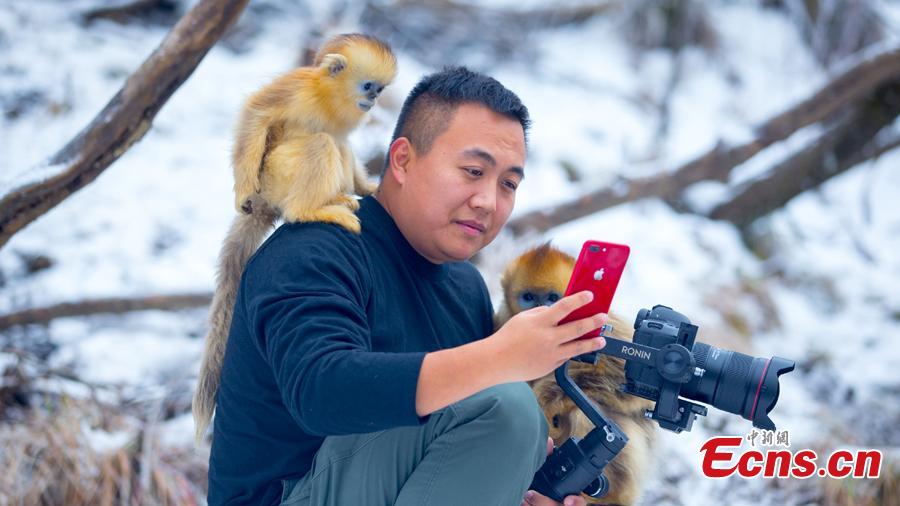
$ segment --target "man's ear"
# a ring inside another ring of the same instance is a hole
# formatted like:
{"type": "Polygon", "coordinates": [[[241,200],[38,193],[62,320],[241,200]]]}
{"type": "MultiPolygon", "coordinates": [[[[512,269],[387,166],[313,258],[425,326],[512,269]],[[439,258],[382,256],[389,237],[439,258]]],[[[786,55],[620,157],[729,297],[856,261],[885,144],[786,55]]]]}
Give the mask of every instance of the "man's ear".
{"type": "Polygon", "coordinates": [[[408,138],[404,137],[399,137],[392,142],[389,151],[389,155],[388,159],[389,165],[388,170],[399,184],[404,184],[406,179],[409,168],[415,157],[415,151],[408,138]]]}

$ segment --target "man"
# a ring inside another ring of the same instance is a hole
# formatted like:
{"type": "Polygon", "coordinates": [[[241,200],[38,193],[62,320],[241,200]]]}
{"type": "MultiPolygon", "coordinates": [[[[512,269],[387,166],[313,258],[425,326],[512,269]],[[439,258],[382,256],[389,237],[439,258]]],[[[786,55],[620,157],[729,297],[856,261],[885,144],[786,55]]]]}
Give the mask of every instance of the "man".
{"type": "MultiPolygon", "coordinates": [[[[527,110],[513,93],[491,78],[458,67],[423,78],[404,103],[392,140],[382,181],[376,195],[364,198],[358,213],[363,227],[360,236],[324,222],[282,225],[248,262],[239,291],[218,394],[209,476],[209,504],[386,505],[518,505],[547,452],[547,424],[526,381],[545,375],[568,358],[603,347],[603,340],[572,341],[605,321],[605,314],[560,326],[556,323],[589,300],[589,294],[576,294],[549,306],[521,313],[493,334],[491,303],[483,280],[467,259],[491,242],[508,218],[524,173],[527,110]]],[[[557,504],[543,496],[528,495],[528,504],[557,504]]]]}

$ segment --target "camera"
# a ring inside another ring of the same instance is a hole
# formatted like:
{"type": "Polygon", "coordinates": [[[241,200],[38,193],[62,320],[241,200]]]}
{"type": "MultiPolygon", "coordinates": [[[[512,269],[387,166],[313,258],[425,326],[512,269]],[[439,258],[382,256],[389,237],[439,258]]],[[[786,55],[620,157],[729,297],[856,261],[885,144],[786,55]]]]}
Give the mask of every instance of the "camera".
{"type": "Polygon", "coordinates": [[[714,347],[695,340],[697,329],[685,316],[665,306],[657,305],[651,310],[643,309],[637,314],[632,344],[617,340],[618,353],[611,349],[601,352],[627,359],[625,370],[626,382],[622,387],[623,392],[658,402],[649,416],[658,422],[661,427],[678,432],[689,430],[695,415],[706,415],[706,408],[682,399],[675,400],[680,396],[711,405],[718,409],[739,415],[752,422],[755,427],[772,431],[776,427],[768,415],[776,404],[779,393],[778,377],[794,369],[794,362],[783,358],[764,359],[714,347]]]}
{"type": "MultiPolygon", "coordinates": [[[[777,402],[779,391],[778,377],[795,369],[794,361],[778,357],[767,359],[753,357],[695,341],[698,328],[685,316],[664,305],[656,305],[651,310],[641,309],[636,317],[632,342],[625,341],[606,335],[611,329],[607,325],[602,333],[608,343],[602,350],[574,358],[583,362],[596,363],[599,353],[625,359],[625,383],[619,387],[622,392],[655,401],[654,409],[646,411],[645,416],[654,420],[662,427],[677,433],[690,430],[697,415],[707,415],[707,408],[693,401],[703,402],[721,410],[740,415],[761,429],[774,430],[776,426],[768,416],[777,402]]],[[[614,422],[605,418],[600,410],[570,378],[567,362],[554,372],[558,384],[596,427],[582,439],[571,438],[552,452],[535,476],[531,488],[560,502],[566,496],[583,492],[594,497],[601,497],[608,491],[609,483],[601,471],[624,447],[629,439],[614,422]]]]}

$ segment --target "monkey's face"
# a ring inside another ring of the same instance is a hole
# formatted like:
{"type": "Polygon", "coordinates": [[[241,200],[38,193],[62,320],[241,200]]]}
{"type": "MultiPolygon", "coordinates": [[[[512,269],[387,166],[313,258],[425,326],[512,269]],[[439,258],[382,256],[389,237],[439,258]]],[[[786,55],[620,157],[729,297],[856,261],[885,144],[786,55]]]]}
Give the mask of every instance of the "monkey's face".
{"type": "Polygon", "coordinates": [[[375,104],[376,100],[387,84],[376,80],[365,80],[356,84],[357,94],[356,104],[362,111],[366,112],[372,108],[375,104]]]}
{"type": "MultiPolygon", "coordinates": [[[[550,306],[563,297],[565,287],[559,288],[525,283],[518,275],[504,283],[504,295],[505,301],[510,311],[510,315],[514,315],[533,308],[541,306],[550,306]]],[[[513,274],[520,274],[520,271],[513,274]]]]}
{"type": "Polygon", "coordinates": [[[543,306],[550,306],[563,297],[558,291],[552,289],[548,290],[540,287],[528,287],[519,292],[514,302],[517,307],[515,312],[519,312],[536,307],[543,306]]]}
{"type": "Polygon", "coordinates": [[[372,108],[385,87],[392,83],[397,73],[396,61],[392,53],[386,53],[379,45],[363,44],[347,48],[343,51],[349,62],[346,84],[348,93],[360,111],[366,112],[372,108]]]}
{"type": "Polygon", "coordinates": [[[516,190],[524,175],[525,149],[523,128],[518,121],[497,113],[481,105],[463,103],[457,107],[445,130],[436,137],[427,153],[418,153],[405,137],[398,138],[391,146],[389,177],[397,183],[391,182],[389,210],[405,236],[418,252],[433,263],[466,260],[493,240],[513,210],[516,190]]]}
{"type": "Polygon", "coordinates": [[[525,252],[508,265],[501,280],[505,302],[511,315],[540,306],[550,306],[563,297],[573,270],[575,262],[574,258],[548,244],[545,244],[525,252]]]}

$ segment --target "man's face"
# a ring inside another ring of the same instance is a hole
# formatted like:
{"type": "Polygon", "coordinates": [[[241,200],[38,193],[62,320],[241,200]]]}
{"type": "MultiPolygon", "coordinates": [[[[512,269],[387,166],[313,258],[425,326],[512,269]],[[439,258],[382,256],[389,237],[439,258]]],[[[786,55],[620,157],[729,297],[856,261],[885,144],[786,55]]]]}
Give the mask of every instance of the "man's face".
{"type": "Polygon", "coordinates": [[[457,107],[447,128],[433,142],[427,154],[418,154],[405,138],[397,139],[391,149],[391,173],[399,185],[387,208],[410,244],[422,255],[433,263],[466,260],[492,241],[507,220],[514,206],[516,190],[524,176],[525,148],[523,128],[517,120],[501,115],[479,104],[462,104],[457,107]]]}

